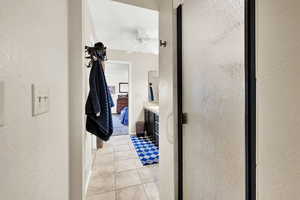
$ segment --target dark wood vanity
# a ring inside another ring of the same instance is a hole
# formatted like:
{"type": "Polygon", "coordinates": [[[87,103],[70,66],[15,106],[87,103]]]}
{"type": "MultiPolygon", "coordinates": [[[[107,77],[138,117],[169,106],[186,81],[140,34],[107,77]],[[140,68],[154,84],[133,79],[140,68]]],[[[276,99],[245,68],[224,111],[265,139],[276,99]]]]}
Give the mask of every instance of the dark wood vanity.
{"type": "Polygon", "coordinates": [[[158,106],[156,105],[152,105],[150,106],[146,106],[144,107],[145,127],[146,135],[152,138],[156,145],[159,146],[159,117],[158,106]]]}

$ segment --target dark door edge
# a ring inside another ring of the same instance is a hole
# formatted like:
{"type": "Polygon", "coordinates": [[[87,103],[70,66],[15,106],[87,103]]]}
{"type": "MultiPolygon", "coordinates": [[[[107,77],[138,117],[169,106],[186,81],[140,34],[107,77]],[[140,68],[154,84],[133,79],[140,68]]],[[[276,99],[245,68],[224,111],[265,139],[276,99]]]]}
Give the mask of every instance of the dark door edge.
{"type": "Polygon", "coordinates": [[[183,131],[183,110],[182,87],[182,5],[179,5],[177,9],[177,61],[177,100],[178,106],[177,110],[178,114],[178,189],[178,200],[183,200],[183,135],[182,137],[183,131]]]}
{"type": "Polygon", "coordinates": [[[245,0],[245,126],[245,148],[246,158],[245,162],[246,168],[246,200],[256,200],[256,4],[255,0],[245,0]]]}

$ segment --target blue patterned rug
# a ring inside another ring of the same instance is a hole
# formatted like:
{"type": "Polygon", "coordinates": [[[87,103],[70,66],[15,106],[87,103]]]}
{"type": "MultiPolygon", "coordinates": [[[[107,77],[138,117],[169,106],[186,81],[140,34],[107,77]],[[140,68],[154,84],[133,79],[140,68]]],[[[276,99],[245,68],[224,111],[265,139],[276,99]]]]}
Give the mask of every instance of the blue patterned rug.
{"type": "Polygon", "coordinates": [[[159,163],[159,149],[154,143],[150,137],[143,137],[131,136],[131,139],[138,155],[142,164],[145,166],[146,165],[150,165],[159,163]]]}

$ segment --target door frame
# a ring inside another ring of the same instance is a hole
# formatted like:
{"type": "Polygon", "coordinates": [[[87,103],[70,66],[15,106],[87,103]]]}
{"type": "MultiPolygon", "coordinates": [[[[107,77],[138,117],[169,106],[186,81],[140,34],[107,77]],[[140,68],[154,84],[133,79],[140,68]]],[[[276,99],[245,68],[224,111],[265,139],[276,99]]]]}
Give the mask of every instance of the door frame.
{"type": "MultiPolygon", "coordinates": [[[[85,116],[84,112],[86,79],[86,71],[84,49],[86,42],[86,28],[87,24],[86,19],[88,13],[86,0],[73,0],[68,2],[68,35],[68,56],[69,66],[68,70],[69,80],[69,101],[68,99],[69,107],[69,147],[68,145],[69,153],[69,199],[74,200],[86,200],[85,187],[85,182],[86,178],[84,172],[85,157],[84,154],[84,134],[86,134],[85,129],[85,116]]],[[[136,4],[135,6],[146,8],[144,4],[136,4]]],[[[151,9],[159,11],[158,7],[154,6],[151,9]]],[[[133,5],[133,2],[127,2],[125,3],[133,5]]],[[[152,0],[150,1],[153,3],[156,1],[152,0]]]]}
{"type": "MultiPolygon", "coordinates": [[[[256,4],[255,0],[245,0],[245,66],[245,200],[256,200],[256,15],[256,4]]],[[[178,112],[178,162],[178,200],[183,200],[183,102],[182,93],[183,89],[182,80],[182,70],[183,66],[182,59],[182,4],[177,7],[176,17],[177,15],[177,82],[178,86],[177,90],[178,112]]]]}

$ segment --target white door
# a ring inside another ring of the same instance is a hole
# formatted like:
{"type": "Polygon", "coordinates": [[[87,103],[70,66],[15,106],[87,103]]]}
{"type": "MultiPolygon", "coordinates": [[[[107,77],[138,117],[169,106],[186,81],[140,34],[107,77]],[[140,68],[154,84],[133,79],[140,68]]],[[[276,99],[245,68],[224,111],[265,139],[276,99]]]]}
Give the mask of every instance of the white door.
{"type": "Polygon", "coordinates": [[[183,128],[183,200],[245,200],[245,91],[244,58],[244,0],[232,0],[228,1],[220,0],[184,0],[183,9],[183,112],[188,113],[188,122],[183,128]]]}

